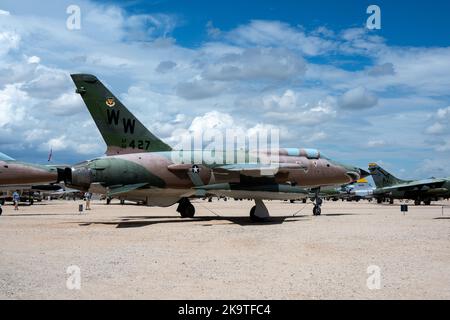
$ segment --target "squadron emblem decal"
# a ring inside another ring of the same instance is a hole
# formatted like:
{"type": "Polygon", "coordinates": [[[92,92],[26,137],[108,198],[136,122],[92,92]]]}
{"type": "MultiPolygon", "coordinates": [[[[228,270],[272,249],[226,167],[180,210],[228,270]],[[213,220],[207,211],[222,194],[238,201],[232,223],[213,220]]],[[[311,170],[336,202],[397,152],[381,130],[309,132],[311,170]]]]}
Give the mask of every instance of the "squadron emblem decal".
{"type": "Polygon", "coordinates": [[[114,107],[115,105],[115,99],[112,97],[108,97],[110,98],[107,98],[105,102],[108,107],[114,107]]]}

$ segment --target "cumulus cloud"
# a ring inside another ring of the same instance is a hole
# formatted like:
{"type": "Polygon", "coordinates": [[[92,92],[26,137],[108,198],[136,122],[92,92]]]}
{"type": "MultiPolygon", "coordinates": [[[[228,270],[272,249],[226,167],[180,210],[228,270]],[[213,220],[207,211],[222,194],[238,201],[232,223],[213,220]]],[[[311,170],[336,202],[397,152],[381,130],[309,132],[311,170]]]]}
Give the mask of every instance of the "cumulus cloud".
{"type": "Polygon", "coordinates": [[[273,95],[264,99],[264,103],[268,111],[264,113],[264,117],[269,121],[272,121],[276,123],[284,122],[297,125],[298,126],[312,126],[326,123],[334,119],[337,115],[334,105],[335,105],[334,99],[330,97],[327,97],[314,103],[308,103],[300,104],[298,100],[298,95],[289,90],[279,97],[273,95]]]}
{"type": "Polygon", "coordinates": [[[203,80],[205,79],[194,79],[196,80],[180,83],[178,84],[177,89],[177,93],[179,96],[189,100],[203,99],[215,96],[221,93],[225,90],[225,86],[219,83],[203,80]]]}
{"type": "Polygon", "coordinates": [[[212,38],[216,38],[220,36],[221,34],[221,30],[215,27],[214,26],[212,21],[208,21],[206,25],[206,28],[208,36],[212,38]]]}
{"type": "Polygon", "coordinates": [[[30,98],[27,93],[21,90],[20,86],[16,84],[17,85],[6,85],[4,89],[0,91],[0,129],[8,124],[19,123],[25,119],[26,114],[26,110],[31,107],[32,102],[30,98]]]}
{"type": "Polygon", "coordinates": [[[408,165],[408,171],[418,166],[423,150],[437,150],[436,157],[449,158],[450,154],[445,142],[450,138],[448,123],[450,111],[446,109],[450,84],[450,47],[414,47],[392,46],[375,32],[368,32],[365,28],[335,29],[319,26],[313,30],[279,21],[256,20],[220,30],[211,22],[207,24],[203,41],[198,46],[184,47],[173,35],[181,20],[176,15],[151,12],[133,14],[119,4],[101,4],[87,0],[80,0],[83,12],[82,30],[68,31],[61,20],[61,6],[45,1],[31,13],[12,1],[1,7],[13,13],[0,15],[0,112],[4,115],[0,120],[0,141],[2,150],[28,150],[25,156],[32,160],[36,153],[28,151],[48,152],[49,141],[69,144],[61,153],[67,156],[67,163],[97,156],[105,150],[104,143],[81,99],[73,93],[74,87],[69,76],[71,72],[87,72],[96,74],[152,132],[171,143],[176,142],[177,136],[185,134],[196,118],[194,127],[202,127],[202,122],[208,122],[219,127],[229,125],[244,131],[273,126],[281,130],[282,145],[299,146],[302,142],[325,148],[326,153],[334,153],[342,160],[366,162],[367,154],[354,149],[364,141],[372,145],[370,157],[389,160],[399,159],[407,152],[417,155],[408,165]],[[424,139],[424,132],[430,135],[431,144],[424,139]],[[357,112],[338,112],[339,108],[348,110],[357,112]],[[382,146],[380,141],[390,142],[382,146]]]}
{"type": "Polygon", "coordinates": [[[59,96],[59,97],[55,99],[50,101],[48,105],[48,110],[55,115],[68,117],[72,115],[80,112],[86,109],[83,102],[79,95],[74,92],[64,93],[59,96]]]}
{"type": "Polygon", "coordinates": [[[161,73],[165,73],[175,68],[177,65],[175,62],[171,61],[163,61],[159,63],[155,70],[156,72],[161,73]]]}
{"type": "Polygon", "coordinates": [[[368,141],[367,146],[370,148],[375,148],[382,147],[386,145],[386,142],[384,140],[378,139],[380,140],[372,140],[368,141]]]}
{"type": "Polygon", "coordinates": [[[376,77],[378,76],[393,75],[395,74],[394,65],[391,63],[384,63],[384,64],[373,66],[373,67],[369,69],[368,73],[370,76],[374,76],[376,77]]]}
{"type": "Polygon", "coordinates": [[[242,25],[228,33],[225,38],[238,45],[247,46],[282,47],[300,51],[303,54],[312,56],[325,54],[335,48],[335,43],[317,36],[306,34],[302,29],[291,27],[289,24],[278,21],[273,21],[253,20],[248,24],[242,25]]]}
{"type": "Polygon", "coordinates": [[[9,51],[17,48],[19,44],[21,39],[20,35],[15,32],[11,31],[1,31],[0,34],[0,56],[3,55],[7,54],[9,51]]]}
{"type": "Polygon", "coordinates": [[[344,93],[338,100],[339,106],[343,109],[348,109],[352,110],[359,109],[365,109],[373,107],[378,103],[378,98],[374,95],[369,92],[366,88],[362,87],[356,87],[358,88],[351,89],[344,93]]]}
{"type": "Polygon", "coordinates": [[[203,74],[205,79],[229,81],[230,80],[293,80],[303,75],[306,69],[306,65],[303,59],[289,50],[268,48],[267,49],[257,48],[244,49],[241,53],[232,53],[226,54],[215,63],[208,66],[203,74]]]}
{"type": "MultiPolygon", "coordinates": [[[[438,109],[436,112],[432,117],[435,122],[426,128],[425,133],[431,135],[443,135],[450,132],[450,128],[448,124],[450,120],[450,105],[449,107],[443,108],[438,109]]],[[[443,151],[442,147],[441,149],[440,147],[439,151],[443,151]]]]}

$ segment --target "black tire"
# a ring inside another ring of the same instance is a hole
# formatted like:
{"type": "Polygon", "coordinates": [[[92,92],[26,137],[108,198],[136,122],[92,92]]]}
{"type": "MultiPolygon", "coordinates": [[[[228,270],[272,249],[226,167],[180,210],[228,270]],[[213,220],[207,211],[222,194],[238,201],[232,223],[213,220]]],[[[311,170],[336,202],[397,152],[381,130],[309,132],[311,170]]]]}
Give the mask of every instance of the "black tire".
{"type": "Polygon", "coordinates": [[[392,198],[390,198],[389,202],[391,205],[394,204],[394,199],[392,198]]]}
{"type": "Polygon", "coordinates": [[[422,203],[421,202],[419,199],[416,199],[414,202],[415,205],[418,206],[422,203]]]}
{"type": "Polygon", "coordinates": [[[431,200],[425,200],[424,203],[424,205],[429,206],[431,205],[431,200]]]}
{"type": "Polygon", "coordinates": [[[2,208],[0,208],[0,217],[2,214],[2,208]]]}
{"type": "Polygon", "coordinates": [[[321,207],[316,205],[313,208],[313,215],[316,216],[320,216],[321,214],[321,207]]]}
{"type": "Polygon", "coordinates": [[[266,219],[258,217],[258,215],[257,217],[255,213],[256,209],[256,206],[253,206],[250,211],[250,218],[252,222],[265,222],[266,220],[266,219]]]}
{"type": "Polygon", "coordinates": [[[195,215],[195,207],[190,203],[184,203],[178,210],[182,218],[193,218],[195,215]]]}
{"type": "Polygon", "coordinates": [[[382,204],[382,202],[383,202],[381,198],[377,198],[377,204],[382,204]]]}
{"type": "Polygon", "coordinates": [[[106,200],[106,204],[109,205],[111,202],[111,198],[107,198],[106,200]]]}
{"type": "Polygon", "coordinates": [[[195,207],[190,203],[186,206],[185,211],[185,216],[188,218],[193,218],[195,214],[195,207]]]}

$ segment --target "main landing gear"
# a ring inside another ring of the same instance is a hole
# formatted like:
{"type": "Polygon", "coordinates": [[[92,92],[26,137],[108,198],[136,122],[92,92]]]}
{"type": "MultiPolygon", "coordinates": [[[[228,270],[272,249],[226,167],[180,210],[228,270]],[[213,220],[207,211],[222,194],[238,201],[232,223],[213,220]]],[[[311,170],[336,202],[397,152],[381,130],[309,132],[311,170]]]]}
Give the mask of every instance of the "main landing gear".
{"type": "Polygon", "coordinates": [[[252,207],[250,211],[250,219],[254,222],[266,222],[270,216],[270,215],[267,208],[261,199],[255,199],[255,206],[252,207]]]}
{"type": "Polygon", "coordinates": [[[193,218],[195,214],[195,208],[191,203],[188,198],[182,198],[179,202],[179,204],[177,208],[177,212],[179,212],[182,218],[193,218]]]}
{"type": "Polygon", "coordinates": [[[313,214],[314,216],[318,216],[321,215],[321,206],[323,202],[323,201],[319,196],[320,189],[317,189],[315,192],[314,205],[313,210],[313,214]]]}

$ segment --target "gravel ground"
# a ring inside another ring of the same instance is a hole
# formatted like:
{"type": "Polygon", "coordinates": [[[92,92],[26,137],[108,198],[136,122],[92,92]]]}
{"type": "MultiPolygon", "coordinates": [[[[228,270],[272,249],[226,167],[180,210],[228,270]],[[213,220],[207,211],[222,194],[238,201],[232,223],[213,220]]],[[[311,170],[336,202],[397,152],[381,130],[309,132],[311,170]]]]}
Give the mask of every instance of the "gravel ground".
{"type": "Polygon", "coordinates": [[[242,299],[450,299],[450,207],[442,210],[441,203],[428,207],[411,205],[406,216],[401,213],[398,205],[380,205],[368,203],[325,202],[320,218],[311,216],[312,206],[278,201],[266,202],[273,217],[272,223],[260,224],[249,223],[248,212],[253,204],[247,201],[196,201],[197,214],[195,219],[180,219],[174,208],[154,208],[114,203],[108,206],[100,202],[94,202],[91,210],[80,215],[77,207],[81,202],[50,201],[30,206],[23,206],[15,213],[12,206],[3,206],[4,214],[0,218],[0,299],[242,299]],[[67,272],[68,266],[78,266],[81,273],[81,289],[72,291],[67,288],[67,278],[74,279],[67,272]],[[368,289],[367,278],[376,279],[379,269],[380,289],[368,289]]]}

